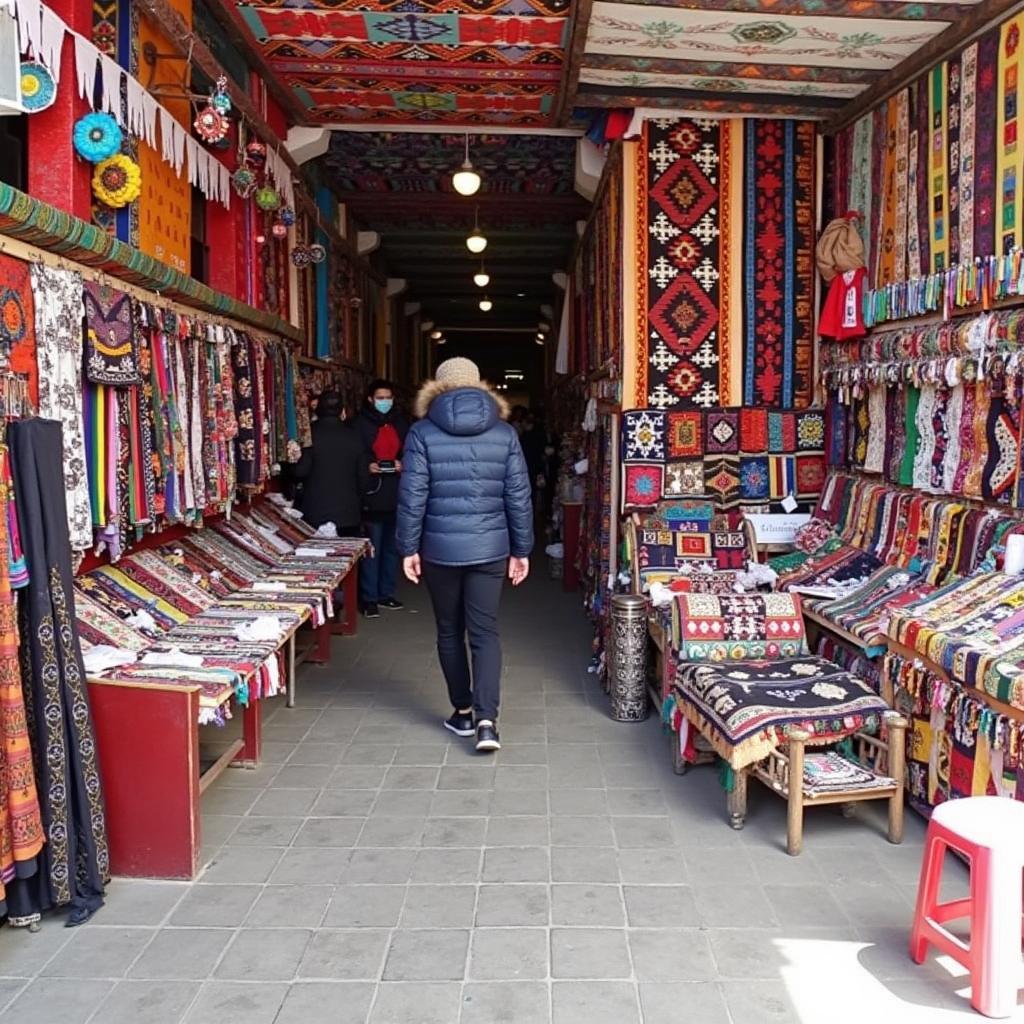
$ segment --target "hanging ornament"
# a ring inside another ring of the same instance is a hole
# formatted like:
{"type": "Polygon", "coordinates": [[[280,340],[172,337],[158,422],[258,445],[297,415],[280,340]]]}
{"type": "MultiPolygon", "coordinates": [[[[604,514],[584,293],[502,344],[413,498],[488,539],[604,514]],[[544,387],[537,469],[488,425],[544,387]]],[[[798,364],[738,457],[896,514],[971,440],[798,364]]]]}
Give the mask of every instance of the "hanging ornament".
{"type": "Polygon", "coordinates": [[[241,198],[246,199],[250,197],[256,189],[257,183],[257,179],[255,173],[249,168],[245,166],[241,166],[231,174],[231,183],[236,192],[241,198]]]}
{"type": "Polygon", "coordinates": [[[212,105],[208,104],[199,111],[193,123],[194,130],[204,142],[208,144],[218,143],[227,136],[230,126],[229,120],[212,105]]]}
{"type": "Polygon", "coordinates": [[[273,187],[267,186],[262,186],[255,191],[255,201],[257,206],[261,209],[269,212],[276,211],[280,205],[280,197],[277,191],[273,187]]]}
{"type": "Polygon", "coordinates": [[[326,248],[321,244],[315,243],[309,246],[309,255],[312,262],[316,264],[322,263],[326,257],[326,248]]]}
{"type": "Polygon", "coordinates": [[[90,113],[79,120],[75,125],[73,132],[73,141],[76,152],[84,159],[93,163],[99,163],[112,157],[119,152],[123,141],[122,131],[114,118],[108,113],[90,113]]]}
{"type": "Polygon", "coordinates": [[[289,227],[295,223],[296,219],[295,211],[290,206],[285,206],[280,209],[278,216],[279,220],[285,225],[289,227]]]}
{"type": "Polygon", "coordinates": [[[217,79],[214,91],[211,94],[210,105],[214,107],[219,113],[226,116],[232,111],[232,102],[227,89],[228,82],[226,77],[222,76],[217,79]]]}
{"type": "Polygon", "coordinates": [[[275,238],[280,239],[287,237],[288,230],[287,226],[279,221],[276,221],[272,226],[271,232],[275,238]]]}
{"type": "Polygon", "coordinates": [[[290,257],[292,263],[296,268],[303,269],[309,266],[311,259],[311,249],[301,244],[295,246],[292,251],[290,257]]]}
{"type": "Polygon", "coordinates": [[[265,144],[258,140],[253,140],[246,145],[245,152],[246,160],[254,167],[259,168],[263,166],[266,160],[267,150],[265,144]]]}
{"type": "Polygon", "coordinates": [[[95,169],[92,180],[92,187],[98,199],[107,206],[115,209],[124,207],[136,199],[141,192],[141,172],[138,164],[123,154],[118,154],[98,164],[95,169]]]}
{"type": "Polygon", "coordinates": [[[40,63],[31,61],[23,61],[20,66],[22,105],[27,112],[32,113],[46,109],[52,105],[56,98],[56,87],[52,76],[48,69],[40,63]]]}

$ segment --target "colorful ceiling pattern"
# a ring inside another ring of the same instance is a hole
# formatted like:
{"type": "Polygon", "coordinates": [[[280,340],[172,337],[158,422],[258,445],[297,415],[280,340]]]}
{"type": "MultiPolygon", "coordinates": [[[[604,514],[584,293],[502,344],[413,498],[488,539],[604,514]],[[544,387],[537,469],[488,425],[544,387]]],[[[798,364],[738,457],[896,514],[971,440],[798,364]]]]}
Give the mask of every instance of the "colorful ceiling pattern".
{"type": "Polygon", "coordinates": [[[462,132],[333,131],[329,151],[316,161],[317,178],[331,187],[363,229],[378,231],[389,276],[407,280],[406,300],[421,302],[426,316],[442,324],[482,328],[499,322],[502,327],[534,329],[542,316],[539,306],[556,300],[552,272],[565,269],[577,237],[576,223],[588,216],[589,203],[575,192],[576,138],[565,135],[488,134],[470,135],[470,157],[482,177],[481,191],[470,199],[453,192],[450,178],[464,160],[466,138],[462,132]],[[501,316],[491,316],[478,309],[482,292],[471,280],[483,263],[492,279],[486,290],[501,316]],[[482,258],[471,254],[464,243],[476,220],[489,242],[482,258]]]}
{"type": "Polygon", "coordinates": [[[582,107],[658,106],[722,112],[785,114],[825,117],[834,112],[953,23],[975,0],[952,3],[945,0],[905,3],[894,0],[779,0],[771,5],[754,0],[679,0],[675,3],[594,1],[587,26],[575,103],[582,107]]]}
{"type": "Polygon", "coordinates": [[[291,93],[304,122],[311,124],[363,123],[546,126],[553,123],[568,43],[570,0],[371,0],[260,0],[222,0],[278,80],[291,93]]]}

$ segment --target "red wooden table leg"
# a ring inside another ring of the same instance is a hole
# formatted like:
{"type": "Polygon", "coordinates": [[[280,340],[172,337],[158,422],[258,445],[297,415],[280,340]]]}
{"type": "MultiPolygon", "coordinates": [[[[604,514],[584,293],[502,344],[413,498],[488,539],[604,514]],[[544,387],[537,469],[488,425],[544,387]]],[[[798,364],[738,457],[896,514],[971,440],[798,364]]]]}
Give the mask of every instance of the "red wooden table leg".
{"type": "Polygon", "coordinates": [[[114,875],[172,879],[191,879],[197,873],[200,843],[199,690],[176,687],[144,687],[114,683],[93,682],[88,685],[104,792],[111,870],[114,875]]]}
{"type": "Polygon", "coordinates": [[[243,747],[233,762],[255,767],[259,764],[261,757],[262,735],[262,700],[250,700],[249,704],[243,709],[243,747]]]}
{"type": "Polygon", "coordinates": [[[358,562],[350,570],[343,581],[344,606],[342,619],[334,626],[334,632],[339,635],[351,636],[356,635],[358,628],[358,562]]]}
{"type": "Polygon", "coordinates": [[[314,629],[316,644],[315,648],[305,655],[305,659],[309,664],[326,664],[330,662],[331,648],[331,637],[334,630],[330,621],[326,621],[320,626],[314,629]]]}

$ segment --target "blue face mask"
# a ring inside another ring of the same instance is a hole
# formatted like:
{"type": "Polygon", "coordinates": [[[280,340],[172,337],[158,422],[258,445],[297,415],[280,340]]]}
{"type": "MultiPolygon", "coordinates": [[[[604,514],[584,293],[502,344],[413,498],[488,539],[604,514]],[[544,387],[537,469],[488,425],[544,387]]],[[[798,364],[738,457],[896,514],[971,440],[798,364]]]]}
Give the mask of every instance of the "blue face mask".
{"type": "Polygon", "coordinates": [[[390,412],[393,406],[393,399],[389,398],[384,398],[380,399],[375,399],[373,403],[375,409],[383,415],[385,415],[390,412]]]}

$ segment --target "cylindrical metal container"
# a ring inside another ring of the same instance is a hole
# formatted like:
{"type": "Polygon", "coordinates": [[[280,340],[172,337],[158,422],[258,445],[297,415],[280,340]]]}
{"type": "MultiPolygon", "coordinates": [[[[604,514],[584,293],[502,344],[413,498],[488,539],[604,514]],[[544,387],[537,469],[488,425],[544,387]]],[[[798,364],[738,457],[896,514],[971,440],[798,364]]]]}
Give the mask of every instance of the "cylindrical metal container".
{"type": "Polygon", "coordinates": [[[631,594],[618,594],[611,597],[611,649],[608,669],[612,719],[622,722],[642,722],[648,716],[648,701],[646,679],[647,639],[647,602],[643,596],[631,594]]]}

